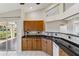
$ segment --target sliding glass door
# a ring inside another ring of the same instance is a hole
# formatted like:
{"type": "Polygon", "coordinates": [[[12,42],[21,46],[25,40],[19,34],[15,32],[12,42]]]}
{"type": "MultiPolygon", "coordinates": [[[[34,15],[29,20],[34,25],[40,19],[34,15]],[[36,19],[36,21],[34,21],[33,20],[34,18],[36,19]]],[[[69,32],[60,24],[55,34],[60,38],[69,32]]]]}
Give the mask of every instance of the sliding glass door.
{"type": "Polygon", "coordinates": [[[6,48],[7,50],[6,41],[7,41],[6,36],[7,35],[6,26],[5,27],[6,23],[4,25],[4,22],[0,22],[0,55],[6,55],[6,51],[7,53],[6,48]]]}
{"type": "Polygon", "coordinates": [[[17,46],[16,41],[17,43],[16,36],[16,24],[13,22],[0,22],[0,55],[10,55],[8,56],[12,55],[16,55],[17,54],[16,51],[17,46]]]}

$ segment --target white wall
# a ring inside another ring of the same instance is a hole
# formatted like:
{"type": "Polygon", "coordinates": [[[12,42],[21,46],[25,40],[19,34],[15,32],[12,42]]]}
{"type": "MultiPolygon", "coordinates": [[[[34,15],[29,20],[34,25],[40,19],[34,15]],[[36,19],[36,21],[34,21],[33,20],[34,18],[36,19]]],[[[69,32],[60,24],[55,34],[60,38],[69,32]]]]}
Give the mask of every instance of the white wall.
{"type": "Polygon", "coordinates": [[[67,29],[68,33],[73,33],[73,21],[71,20],[69,20],[67,24],[67,29]]]}
{"type": "Polygon", "coordinates": [[[63,24],[65,25],[60,25],[60,32],[67,33],[67,24],[63,24]]]}
{"type": "Polygon", "coordinates": [[[60,21],[56,21],[48,22],[45,23],[46,26],[45,27],[46,31],[53,32],[59,32],[60,31],[60,27],[62,24],[66,24],[67,22],[68,21],[61,20],[60,21]]]}
{"type": "Polygon", "coordinates": [[[43,20],[44,18],[44,14],[43,10],[37,10],[39,11],[29,12],[31,13],[26,13],[26,17],[25,20],[43,20]]]}
{"type": "Polygon", "coordinates": [[[21,16],[21,10],[20,9],[18,10],[11,11],[1,14],[0,13],[0,17],[10,17],[21,16]]]}
{"type": "Polygon", "coordinates": [[[69,28],[67,28],[69,33],[78,34],[79,30],[78,32],[79,25],[78,27],[79,23],[79,18],[74,16],[73,15],[72,19],[68,20],[67,27],[69,28]]]}
{"type": "Polygon", "coordinates": [[[44,31],[53,32],[61,32],[68,33],[75,34],[79,34],[76,32],[79,32],[78,29],[79,25],[78,27],[79,23],[79,19],[72,19],[68,20],[62,20],[64,21],[60,20],[58,21],[46,22],[45,24],[45,28],[46,30],[44,31]],[[61,30],[62,25],[68,26],[66,28],[61,30]],[[76,22],[77,22],[77,23],[76,24],[76,22]],[[64,32],[64,31],[65,31],[66,32],[64,32]]]}

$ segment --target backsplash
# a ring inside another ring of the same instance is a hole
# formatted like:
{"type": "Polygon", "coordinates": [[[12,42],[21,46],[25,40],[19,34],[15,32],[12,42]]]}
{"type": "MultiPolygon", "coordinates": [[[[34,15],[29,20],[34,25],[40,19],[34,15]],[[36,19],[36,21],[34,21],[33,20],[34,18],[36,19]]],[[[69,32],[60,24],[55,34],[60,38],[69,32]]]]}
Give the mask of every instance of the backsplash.
{"type": "Polygon", "coordinates": [[[41,31],[30,31],[28,32],[24,32],[24,35],[42,35],[44,33],[41,31]]]}

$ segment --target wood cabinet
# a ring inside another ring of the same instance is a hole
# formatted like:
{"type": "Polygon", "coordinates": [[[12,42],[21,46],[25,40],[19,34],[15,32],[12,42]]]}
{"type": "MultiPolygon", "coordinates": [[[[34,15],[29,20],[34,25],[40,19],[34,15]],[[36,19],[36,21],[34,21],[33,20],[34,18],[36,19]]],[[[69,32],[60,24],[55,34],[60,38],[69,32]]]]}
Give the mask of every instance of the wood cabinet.
{"type": "Polygon", "coordinates": [[[36,47],[37,43],[36,40],[38,39],[34,38],[33,39],[33,45],[32,43],[33,47],[32,49],[35,50],[37,50],[37,45],[36,47]]]}
{"type": "Polygon", "coordinates": [[[47,50],[47,43],[46,39],[42,38],[42,51],[46,52],[47,50]]]}
{"type": "Polygon", "coordinates": [[[44,21],[24,21],[23,25],[24,23],[24,31],[44,31],[44,21]]]}
{"type": "Polygon", "coordinates": [[[28,50],[28,44],[27,46],[28,40],[25,39],[27,38],[23,38],[22,41],[22,50],[25,50],[23,51],[28,50]]]}
{"type": "Polygon", "coordinates": [[[47,41],[47,53],[52,56],[53,54],[53,43],[49,38],[47,41]]]}
{"type": "Polygon", "coordinates": [[[29,50],[34,51],[32,50],[37,51],[38,50],[39,51],[43,51],[52,56],[53,54],[53,44],[51,40],[45,38],[37,37],[32,37],[28,38],[23,38],[22,41],[22,51],[28,51],[29,50]]]}
{"type": "Polygon", "coordinates": [[[32,50],[32,42],[33,40],[29,38],[27,39],[26,40],[26,45],[28,45],[27,50],[32,50]]]}
{"type": "Polygon", "coordinates": [[[51,40],[43,38],[42,41],[42,51],[43,51],[52,56],[53,54],[53,42],[51,40]]]}
{"type": "Polygon", "coordinates": [[[41,42],[41,38],[39,37],[33,37],[33,42],[32,47],[33,45],[33,50],[41,50],[41,44],[42,46],[41,42]]]}
{"type": "Polygon", "coordinates": [[[60,48],[59,51],[59,56],[67,56],[69,55],[65,52],[64,51],[64,50],[60,48]]]}
{"type": "Polygon", "coordinates": [[[41,45],[42,47],[41,40],[40,38],[36,40],[36,48],[37,50],[41,50],[42,49],[41,45]]]}
{"type": "Polygon", "coordinates": [[[23,51],[28,50],[41,50],[42,49],[41,46],[41,39],[39,38],[34,38],[36,37],[31,38],[33,37],[29,38],[23,38],[22,41],[22,49],[23,51]]]}

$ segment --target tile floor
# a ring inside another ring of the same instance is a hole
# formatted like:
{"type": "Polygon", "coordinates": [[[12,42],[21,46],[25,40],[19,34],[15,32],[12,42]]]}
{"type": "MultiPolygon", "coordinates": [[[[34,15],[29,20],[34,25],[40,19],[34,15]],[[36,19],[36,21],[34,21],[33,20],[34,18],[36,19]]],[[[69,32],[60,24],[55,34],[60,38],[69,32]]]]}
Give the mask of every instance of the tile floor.
{"type": "MultiPolygon", "coordinates": [[[[50,56],[48,54],[42,51],[24,51],[20,53],[19,52],[18,56],[50,56]]],[[[4,51],[0,51],[0,56],[7,56],[5,55],[10,56],[17,56],[17,52],[13,51],[6,52],[4,51]]]]}

